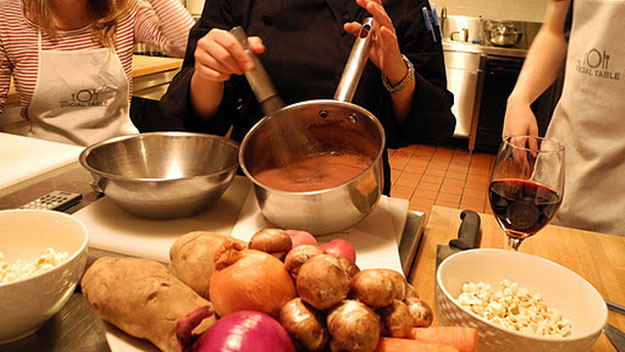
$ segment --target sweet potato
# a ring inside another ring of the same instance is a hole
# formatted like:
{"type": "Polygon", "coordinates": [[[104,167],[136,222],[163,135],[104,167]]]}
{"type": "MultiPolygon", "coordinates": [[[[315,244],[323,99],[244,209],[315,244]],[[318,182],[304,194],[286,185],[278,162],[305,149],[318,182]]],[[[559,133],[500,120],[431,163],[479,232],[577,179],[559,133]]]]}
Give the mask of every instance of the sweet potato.
{"type": "MultiPolygon", "coordinates": [[[[190,313],[200,308],[212,308],[211,303],[203,298],[168,272],[162,264],[151,260],[136,258],[104,257],[94,262],[84,275],[81,282],[83,296],[97,316],[133,336],[148,340],[161,350],[167,352],[180,352],[181,348],[176,337],[176,324],[190,313]]],[[[215,320],[214,314],[210,318],[206,319],[197,332],[207,329],[215,320]]]]}
{"type": "MultiPolygon", "coordinates": [[[[169,269],[172,274],[203,297],[209,300],[209,293],[211,277],[215,269],[214,258],[214,254],[217,248],[221,246],[226,238],[233,239],[232,237],[224,235],[201,231],[193,231],[182,236],[170,247],[170,258],[169,269]]],[[[244,242],[237,240],[237,241],[244,245],[244,242]]]]}
{"type": "Polygon", "coordinates": [[[458,352],[457,349],[450,345],[435,343],[430,343],[414,340],[404,338],[382,337],[376,348],[375,352],[447,352],[458,352]]]}
{"type": "Polygon", "coordinates": [[[409,337],[419,341],[431,343],[441,343],[454,346],[459,352],[476,352],[478,343],[478,334],[477,329],[468,327],[453,327],[448,327],[413,328],[409,337]]]}

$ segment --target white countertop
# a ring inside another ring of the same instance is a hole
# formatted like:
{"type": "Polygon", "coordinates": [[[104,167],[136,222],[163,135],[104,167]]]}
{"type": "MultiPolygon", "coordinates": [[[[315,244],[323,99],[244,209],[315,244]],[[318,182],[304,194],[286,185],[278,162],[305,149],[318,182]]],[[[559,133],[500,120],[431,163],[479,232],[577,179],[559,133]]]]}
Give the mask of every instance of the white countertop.
{"type": "Polygon", "coordinates": [[[84,147],[47,141],[44,140],[0,132],[0,196],[10,193],[35,182],[45,177],[49,177],[51,173],[60,172],[73,165],[78,163],[78,158],[84,147]]]}

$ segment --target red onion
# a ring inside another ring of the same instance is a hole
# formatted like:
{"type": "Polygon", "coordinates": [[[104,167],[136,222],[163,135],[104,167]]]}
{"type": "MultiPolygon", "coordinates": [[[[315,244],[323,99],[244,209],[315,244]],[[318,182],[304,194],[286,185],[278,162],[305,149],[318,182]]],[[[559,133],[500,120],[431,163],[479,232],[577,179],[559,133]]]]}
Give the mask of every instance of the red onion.
{"type": "Polygon", "coordinates": [[[238,311],[227,315],[220,319],[208,330],[199,337],[190,349],[182,349],[186,352],[237,352],[241,351],[268,352],[295,352],[294,346],[287,332],[280,323],[268,315],[260,312],[252,311],[238,311]]]}

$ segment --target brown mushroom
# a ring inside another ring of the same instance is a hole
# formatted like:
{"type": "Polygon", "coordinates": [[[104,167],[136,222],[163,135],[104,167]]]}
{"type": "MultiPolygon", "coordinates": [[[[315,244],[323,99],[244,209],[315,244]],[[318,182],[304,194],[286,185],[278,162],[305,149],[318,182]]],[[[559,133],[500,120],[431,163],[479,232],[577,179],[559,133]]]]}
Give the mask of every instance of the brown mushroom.
{"type": "Polygon", "coordinates": [[[375,351],[380,338],[381,328],[379,317],[373,310],[361,302],[354,300],[344,300],[330,311],[327,318],[327,326],[332,339],[330,345],[332,351],[347,351],[370,352],[375,351]]]}
{"type": "Polygon", "coordinates": [[[302,300],[317,309],[322,310],[328,309],[337,304],[348,296],[350,279],[348,275],[342,268],[336,257],[326,254],[319,254],[314,256],[302,264],[299,270],[296,282],[297,291],[302,300]]]}
{"type": "Polygon", "coordinates": [[[255,233],[249,241],[248,248],[262,251],[268,253],[281,260],[284,258],[288,251],[290,251],[292,247],[292,243],[291,238],[284,230],[276,228],[266,228],[268,229],[261,230],[255,233]]]}
{"type": "Polygon", "coordinates": [[[309,351],[321,351],[328,345],[329,335],[325,325],[325,316],[320,312],[316,310],[309,305],[305,303],[299,297],[291,300],[282,307],[279,316],[280,322],[290,335],[294,339],[298,341],[309,351]]]}
{"type": "Polygon", "coordinates": [[[338,260],[342,267],[350,277],[351,277],[355,276],[359,271],[360,273],[360,268],[358,267],[354,261],[349,258],[345,257],[339,257],[338,260]]]}
{"type": "Polygon", "coordinates": [[[354,297],[371,307],[376,308],[384,307],[390,305],[396,297],[406,291],[398,292],[398,285],[392,276],[384,269],[366,269],[357,273],[352,279],[350,286],[351,292],[354,297]]]}
{"type": "Polygon", "coordinates": [[[384,327],[384,333],[394,337],[408,337],[413,327],[413,322],[414,320],[407,305],[403,301],[395,299],[392,304],[379,310],[380,317],[384,327]]]}
{"type": "Polygon", "coordinates": [[[323,249],[317,245],[313,245],[307,244],[298,246],[290,250],[287,254],[284,260],[286,269],[291,273],[297,275],[302,264],[312,257],[316,255],[325,253],[323,249]]]}
{"type": "Polygon", "coordinates": [[[413,318],[413,326],[418,327],[428,327],[432,324],[433,318],[432,310],[428,304],[424,301],[420,299],[416,298],[406,298],[404,301],[407,305],[411,315],[413,318]]]}

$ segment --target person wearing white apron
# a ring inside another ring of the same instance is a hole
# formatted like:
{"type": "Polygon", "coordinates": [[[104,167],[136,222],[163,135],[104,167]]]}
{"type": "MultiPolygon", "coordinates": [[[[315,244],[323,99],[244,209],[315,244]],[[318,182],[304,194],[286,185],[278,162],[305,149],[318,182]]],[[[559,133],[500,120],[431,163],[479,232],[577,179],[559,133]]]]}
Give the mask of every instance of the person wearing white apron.
{"type": "Polygon", "coordinates": [[[32,99],[28,111],[30,126],[29,136],[55,141],[86,146],[119,135],[137,133],[137,129],[131,122],[129,112],[129,83],[116,52],[112,48],[89,49],[71,51],[49,50],[42,50],[42,35],[39,31],[38,46],[38,70],[37,81],[32,99]]]}
{"type": "MultiPolygon", "coordinates": [[[[545,136],[560,141],[565,145],[565,185],[562,205],[554,220],[553,224],[612,234],[625,235],[625,45],[621,36],[625,33],[625,0],[574,0],[572,4],[572,25],[566,53],[564,85],[561,96],[545,136]]],[[[532,133],[532,128],[525,130],[514,124],[523,120],[518,116],[519,108],[512,96],[528,95],[532,80],[539,82],[541,78],[527,74],[520,78],[508,102],[504,135],[532,133]]],[[[539,72],[537,60],[532,60],[528,67],[522,69],[528,72],[539,72]]],[[[549,53],[543,52],[545,69],[552,58],[549,53]]],[[[537,44],[535,49],[537,54],[544,46],[537,44]]],[[[550,66],[551,70],[556,71],[557,67],[550,66]]]]}

